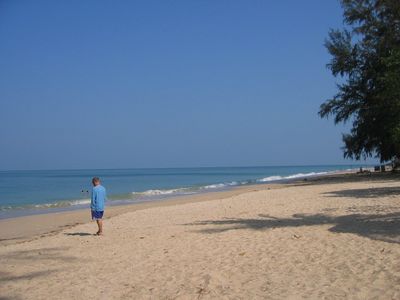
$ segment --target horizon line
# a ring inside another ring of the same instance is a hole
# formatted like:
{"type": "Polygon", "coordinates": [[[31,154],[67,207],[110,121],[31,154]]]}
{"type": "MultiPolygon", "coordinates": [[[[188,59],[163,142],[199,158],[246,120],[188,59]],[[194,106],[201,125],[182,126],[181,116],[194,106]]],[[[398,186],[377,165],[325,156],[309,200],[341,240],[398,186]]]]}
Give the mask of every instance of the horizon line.
{"type": "MultiPolygon", "coordinates": [[[[199,166],[177,167],[134,167],[112,168],[66,168],[44,169],[0,169],[0,172],[21,171],[71,171],[94,170],[128,170],[137,169],[135,170],[146,169],[150,170],[153,169],[194,169],[217,168],[252,168],[275,167],[309,167],[332,166],[351,166],[353,165],[358,167],[365,166],[374,166],[377,164],[368,163],[364,163],[359,162],[355,163],[351,163],[347,164],[342,163],[338,164],[302,164],[296,165],[298,164],[290,165],[291,164],[285,165],[254,165],[232,166],[199,166]]],[[[383,165],[380,162],[379,165],[383,165]]]]}

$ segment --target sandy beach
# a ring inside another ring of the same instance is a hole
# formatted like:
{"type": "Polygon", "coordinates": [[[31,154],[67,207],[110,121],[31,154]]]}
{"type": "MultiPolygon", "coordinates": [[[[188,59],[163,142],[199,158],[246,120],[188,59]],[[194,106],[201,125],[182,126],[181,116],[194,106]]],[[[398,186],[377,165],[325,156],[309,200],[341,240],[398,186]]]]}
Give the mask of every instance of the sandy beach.
{"type": "Polygon", "coordinates": [[[392,175],[334,175],[333,176],[289,184],[252,186],[221,193],[214,193],[137,206],[112,208],[104,223],[105,235],[101,237],[94,236],[95,223],[82,223],[87,217],[87,212],[77,212],[26,217],[1,221],[0,242],[0,299],[400,299],[400,196],[399,177],[392,175]]]}

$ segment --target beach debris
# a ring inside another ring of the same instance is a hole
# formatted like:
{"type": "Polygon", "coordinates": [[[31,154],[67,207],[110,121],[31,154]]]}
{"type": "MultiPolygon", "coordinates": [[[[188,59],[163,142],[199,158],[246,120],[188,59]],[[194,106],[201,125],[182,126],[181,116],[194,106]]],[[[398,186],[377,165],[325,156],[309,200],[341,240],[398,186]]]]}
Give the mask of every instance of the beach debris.
{"type": "Polygon", "coordinates": [[[295,234],[294,233],[293,238],[298,239],[302,236],[295,234]]]}
{"type": "Polygon", "coordinates": [[[244,256],[246,253],[247,252],[243,252],[239,253],[240,256],[244,256]]]}
{"type": "Polygon", "coordinates": [[[385,250],[383,247],[380,252],[383,253],[385,250]]]}
{"type": "Polygon", "coordinates": [[[141,239],[142,239],[146,238],[143,236],[138,237],[141,239]]]}

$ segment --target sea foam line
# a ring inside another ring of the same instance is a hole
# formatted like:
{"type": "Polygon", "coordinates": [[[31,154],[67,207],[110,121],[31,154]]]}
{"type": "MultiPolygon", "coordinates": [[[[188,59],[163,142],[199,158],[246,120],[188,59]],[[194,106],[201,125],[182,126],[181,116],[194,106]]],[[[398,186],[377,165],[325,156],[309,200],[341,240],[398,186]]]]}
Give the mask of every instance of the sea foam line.
{"type": "Polygon", "coordinates": [[[141,192],[132,192],[133,195],[142,196],[157,196],[175,194],[183,194],[190,193],[190,188],[177,188],[173,189],[163,189],[165,190],[159,189],[152,189],[141,192]]]}
{"type": "Polygon", "coordinates": [[[193,194],[204,190],[217,189],[221,189],[225,187],[239,185],[239,183],[235,181],[232,182],[212,184],[203,186],[196,186],[180,188],[168,189],[152,189],[141,192],[132,192],[133,195],[138,196],[161,196],[174,194],[181,195],[193,194]]]}
{"type": "Polygon", "coordinates": [[[303,173],[299,173],[286,176],[282,176],[276,175],[263,178],[257,180],[257,182],[265,182],[278,181],[290,179],[303,178],[315,176],[331,174],[331,173],[335,173],[337,171],[332,171],[330,172],[317,172],[303,173]]]}
{"type": "Polygon", "coordinates": [[[61,208],[79,205],[85,205],[90,204],[91,200],[89,199],[81,199],[77,200],[67,200],[57,201],[49,203],[34,204],[30,204],[15,206],[10,205],[0,206],[0,211],[16,210],[31,209],[38,209],[57,208],[61,208]]]}

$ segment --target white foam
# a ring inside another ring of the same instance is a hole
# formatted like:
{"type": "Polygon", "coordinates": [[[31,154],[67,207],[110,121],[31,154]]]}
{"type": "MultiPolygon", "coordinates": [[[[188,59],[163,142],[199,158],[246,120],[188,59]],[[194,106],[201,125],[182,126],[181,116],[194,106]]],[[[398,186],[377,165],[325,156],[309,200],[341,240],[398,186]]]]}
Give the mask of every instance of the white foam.
{"type": "Polygon", "coordinates": [[[239,184],[238,182],[234,181],[232,182],[221,183],[208,185],[201,187],[201,189],[210,189],[223,188],[229,186],[234,186],[239,184]]]}
{"type": "Polygon", "coordinates": [[[90,204],[91,202],[91,200],[89,199],[81,199],[83,200],[78,200],[70,201],[70,205],[79,205],[90,204]]]}
{"type": "Polygon", "coordinates": [[[173,194],[182,193],[188,193],[190,189],[186,188],[178,188],[176,189],[165,189],[167,190],[155,189],[148,190],[141,192],[133,192],[131,193],[135,195],[150,196],[157,196],[173,194]]]}
{"type": "Polygon", "coordinates": [[[256,182],[267,182],[283,180],[288,179],[303,178],[308,177],[321,175],[325,175],[333,172],[311,172],[309,173],[299,173],[291,175],[285,176],[271,176],[256,180],[258,181],[256,182]]]}
{"type": "Polygon", "coordinates": [[[77,200],[74,200],[62,201],[51,203],[37,204],[32,207],[39,208],[46,208],[63,207],[70,206],[81,205],[90,204],[92,200],[88,199],[81,199],[77,200]]]}
{"type": "Polygon", "coordinates": [[[162,190],[164,189],[152,189],[141,192],[132,192],[133,195],[144,196],[159,196],[176,194],[185,195],[189,194],[193,194],[200,191],[198,190],[220,189],[229,186],[234,186],[239,184],[238,182],[234,181],[232,181],[232,182],[212,184],[199,187],[188,187],[184,188],[168,189],[162,190]]]}
{"type": "Polygon", "coordinates": [[[281,176],[268,176],[270,177],[266,177],[261,179],[256,180],[259,182],[264,182],[275,181],[285,179],[281,176]]]}
{"type": "Polygon", "coordinates": [[[213,184],[201,187],[204,189],[208,189],[221,188],[225,187],[226,185],[222,183],[218,183],[220,184],[213,184]]]}

